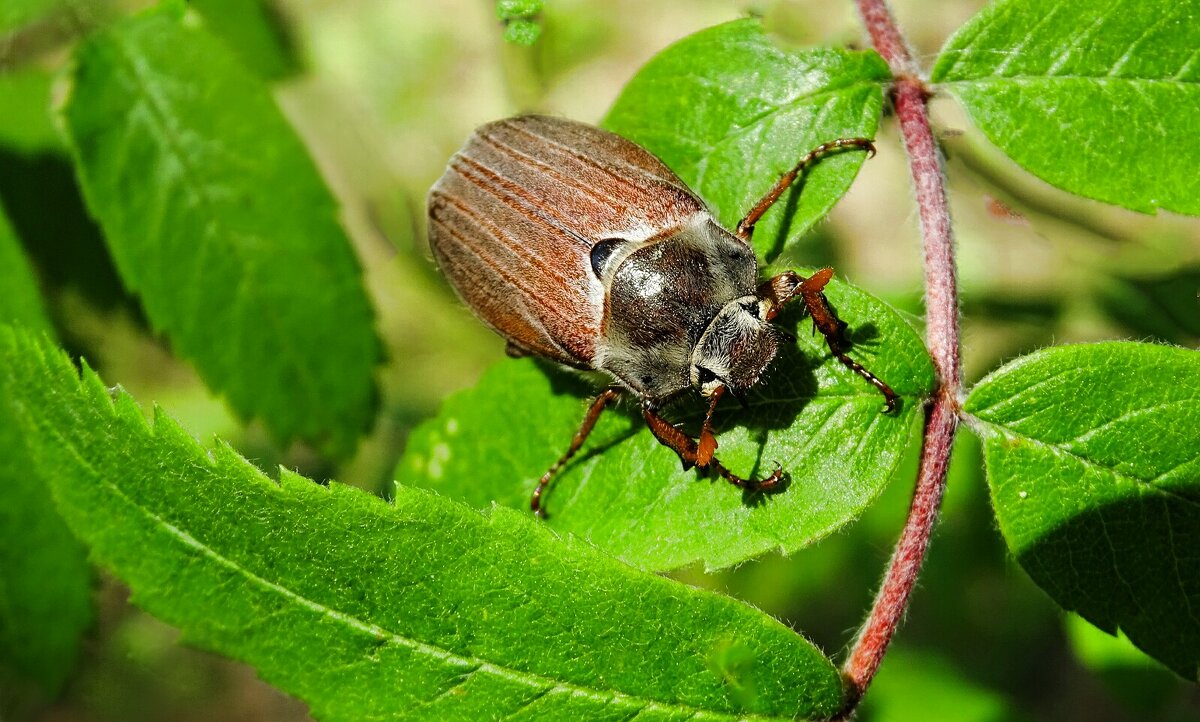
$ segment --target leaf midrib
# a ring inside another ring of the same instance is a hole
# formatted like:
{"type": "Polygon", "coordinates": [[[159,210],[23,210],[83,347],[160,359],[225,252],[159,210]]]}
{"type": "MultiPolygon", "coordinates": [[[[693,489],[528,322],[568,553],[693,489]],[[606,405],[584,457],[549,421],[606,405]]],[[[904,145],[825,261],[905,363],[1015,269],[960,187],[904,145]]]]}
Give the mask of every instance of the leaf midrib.
{"type": "MultiPolygon", "coordinates": [[[[283,585],[269,580],[243,567],[130,497],[124,490],[99,471],[71,442],[50,425],[40,422],[43,431],[56,438],[60,447],[68,450],[75,460],[106,488],[174,539],[220,565],[242,576],[248,581],[357,632],[368,634],[374,639],[398,645],[448,664],[464,667],[463,675],[473,674],[481,670],[507,680],[536,690],[539,697],[560,690],[577,697],[581,696],[603,704],[624,702],[639,707],[637,715],[646,710],[677,711],[729,720],[774,720],[780,718],[757,715],[732,714],[719,710],[667,702],[631,695],[618,691],[605,692],[518,669],[504,666],[475,657],[465,656],[406,636],[342,612],[308,598],[283,585]]],[[[212,468],[212,455],[205,452],[212,468]]],[[[146,433],[152,434],[152,427],[146,427],[146,433]]]]}
{"type": "MultiPolygon", "coordinates": [[[[744,125],[740,125],[713,142],[699,158],[689,161],[692,171],[696,174],[695,187],[698,192],[704,184],[709,162],[719,149],[758,129],[785,113],[795,112],[804,106],[813,105],[824,107],[831,101],[842,95],[850,95],[855,91],[877,87],[881,91],[889,81],[885,80],[873,81],[863,80],[841,86],[825,89],[816,93],[797,96],[755,116],[744,125]]],[[[692,141],[698,145],[704,145],[702,140],[685,136],[685,140],[692,141]]],[[[756,144],[761,151],[762,143],[756,144]]]]}
{"type": "Polygon", "coordinates": [[[1038,75],[1023,74],[1019,75],[991,76],[938,81],[936,87],[948,88],[958,86],[1001,84],[1008,82],[1027,85],[1037,82],[1048,83],[1058,81],[1095,83],[1100,84],[1161,85],[1183,88],[1189,90],[1200,90],[1200,80],[1190,81],[1168,78],[1148,78],[1102,75],[1095,76],[1085,75],[1038,75]]]}
{"type": "Polygon", "coordinates": [[[1171,498],[1200,510],[1200,501],[1193,500],[1170,489],[1159,486],[1152,481],[1132,475],[1084,456],[1064,445],[1042,440],[1017,431],[1006,425],[986,420],[962,410],[959,416],[984,439],[997,436],[1006,439],[1022,440],[1055,453],[1069,456],[1089,468],[1106,472],[1131,482],[1138,486],[1171,498]]]}
{"type": "MultiPolygon", "coordinates": [[[[164,109],[169,105],[154,94],[148,72],[136,60],[125,38],[119,33],[110,33],[113,44],[137,85],[137,89],[155,119],[165,150],[176,159],[182,169],[183,186],[205,207],[209,209],[209,216],[214,222],[205,224],[201,233],[208,241],[199,248],[207,253],[217,233],[217,226],[224,226],[222,214],[214,211],[220,207],[207,192],[201,173],[197,172],[166,119],[172,115],[164,109]]],[[[297,351],[290,334],[284,333],[275,314],[259,314],[271,327],[284,355],[296,360],[304,358],[297,351]]],[[[306,397],[314,398],[319,394],[320,386],[306,363],[292,363],[288,365],[296,374],[297,381],[307,387],[306,397]]],[[[226,247],[239,258],[242,269],[252,269],[257,267],[247,262],[239,243],[231,242],[226,247]]],[[[240,289],[250,290],[248,283],[250,274],[244,274],[238,283],[235,304],[248,295],[240,289]]],[[[196,271],[201,271],[205,266],[198,263],[196,271]]],[[[226,228],[226,237],[234,235],[226,228]]],[[[200,284],[193,284],[193,290],[200,288],[200,284]]],[[[231,348],[236,348],[239,344],[227,344],[231,348]]],[[[261,238],[269,243],[269,239],[261,238]]]]}

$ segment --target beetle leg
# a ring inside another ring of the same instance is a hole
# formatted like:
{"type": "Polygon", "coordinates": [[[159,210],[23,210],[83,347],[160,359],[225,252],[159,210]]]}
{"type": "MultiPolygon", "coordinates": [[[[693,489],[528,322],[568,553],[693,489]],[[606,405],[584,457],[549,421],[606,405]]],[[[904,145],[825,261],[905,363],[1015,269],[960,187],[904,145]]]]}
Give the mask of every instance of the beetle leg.
{"type": "MultiPolygon", "coordinates": [[[[753,491],[768,491],[779,485],[783,477],[782,467],[778,465],[770,476],[760,480],[742,478],[731,472],[709,453],[708,458],[702,463],[699,445],[689,437],[661,416],[653,405],[648,401],[643,403],[643,415],[650,429],[660,443],[676,452],[679,457],[685,471],[695,466],[715,471],[736,487],[753,491]]],[[[711,437],[711,427],[708,430],[711,437]]]]}
{"type": "Polygon", "coordinates": [[[574,436],[568,449],[543,475],[531,496],[530,508],[538,516],[545,519],[546,515],[541,506],[541,498],[555,473],[570,460],[581,447],[591,432],[602,413],[609,404],[620,396],[620,389],[609,388],[597,396],[590,406],[579,429],[574,436]]]}
{"type": "Polygon", "coordinates": [[[703,423],[697,447],[697,466],[706,467],[711,461],[718,445],[712,430],[712,418],[718,403],[726,388],[723,384],[716,387],[710,398],[710,404],[703,423]]]}
{"type": "Polygon", "coordinates": [[[792,169],[783,174],[773,187],[759,200],[736,226],[735,235],[743,241],[749,242],[755,225],[791,185],[806,172],[808,168],[823,156],[835,151],[846,149],[862,149],[869,153],[869,157],[874,156],[875,149],[871,140],[864,138],[840,138],[820,145],[806,153],[792,169]]]}
{"type": "Polygon", "coordinates": [[[834,273],[831,268],[823,268],[806,279],[792,271],[785,272],[767,281],[758,288],[759,295],[770,302],[771,307],[767,314],[767,320],[773,320],[785,303],[798,296],[804,303],[814,323],[814,328],[822,333],[832,354],[837,360],[876,387],[884,395],[887,413],[897,409],[897,395],[888,385],[860,364],[847,355],[850,343],[845,334],[848,325],[838,317],[822,291],[834,273]]]}

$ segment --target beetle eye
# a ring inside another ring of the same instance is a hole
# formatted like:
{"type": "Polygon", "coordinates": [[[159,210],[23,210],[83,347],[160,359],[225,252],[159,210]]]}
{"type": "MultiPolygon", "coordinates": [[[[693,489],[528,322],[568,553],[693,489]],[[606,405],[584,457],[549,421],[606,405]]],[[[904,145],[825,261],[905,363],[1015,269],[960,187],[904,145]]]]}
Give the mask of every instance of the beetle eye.
{"type": "Polygon", "coordinates": [[[760,304],[756,301],[747,301],[739,304],[742,309],[751,315],[757,320],[761,320],[760,311],[760,304]]]}
{"type": "Polygon", "coordinates": [[[605,269],[614,252],[621,244],[627,242],[623,239],[617,238],[608,238],[598,242],[591,248],[590,255],[590,260],[592,269],[597,278],[602,278],[605,269]]]}
{"type": "Polygon", "coordinates": [[[698,367],[698,380],[700,385],[704,385],[716,380],[716,376],[710,369],[703,367],[698,367]]]}

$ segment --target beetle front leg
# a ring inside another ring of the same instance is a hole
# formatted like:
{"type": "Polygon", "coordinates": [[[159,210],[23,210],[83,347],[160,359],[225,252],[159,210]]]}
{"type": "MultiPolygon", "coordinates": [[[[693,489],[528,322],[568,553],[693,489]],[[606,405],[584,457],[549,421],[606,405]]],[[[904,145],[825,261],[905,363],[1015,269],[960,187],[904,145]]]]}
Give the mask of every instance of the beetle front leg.
{"type": "Polygon", "coordinates": [[[712,469],[736,487],[752,491],[770,491],[779,485],[783,477],[782,467],[778,465],[770,476],[759,480],[743,478],[732,473],[707,451],[707,459],[702,458],[701,451],[697,443],[661,416],[651,402],[644,400],[642,408],[644,417],[650,429],[660,443],[676,452],[679,457],[685,471],[695,467],[712,469]]]}
{"type": "Polygon", "coordinates": [[[620,389],[609,388],[596,397],[591,404],[579,429],[574,436],[568,449],[543,475],[531,496],[530,505],[531,510],[539,517],[545,518],[546,514],[541,507],[541,498],[553,477],[579,450],[590,434],[602,413],[608,405],[620,396],[620,389]]]}
{"type": "Polygon", "coordinates": [[[785,303],[798,296],[804,303],[816,329],[822,333],[832,354],[837,360],[876,387],[884,395],[887,412],[895,412],[897,405],[897,395],[888,385],[860,364],[847,355],[850,343],[845,334],[848,325],[838,317],[822,291],[835,272],[830,268],[823,268],[806,279],[792,271],[788,271],[772,278],[760,286],[758,292],[760,297],[769,301],[771,306],[767,314],[767,320],[773,320],[785,303]]]}

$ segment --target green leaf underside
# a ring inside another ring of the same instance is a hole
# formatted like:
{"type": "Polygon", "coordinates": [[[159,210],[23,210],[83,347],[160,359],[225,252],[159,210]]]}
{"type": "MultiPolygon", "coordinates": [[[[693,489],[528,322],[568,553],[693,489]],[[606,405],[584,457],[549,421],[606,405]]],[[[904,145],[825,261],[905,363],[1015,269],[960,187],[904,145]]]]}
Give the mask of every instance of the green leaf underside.
{"type": "Polygon", "coordinates": [[[381,355],[358,263],[336,219],[336,207],[305,150],[260,81],[251,76],[226,48],[172,2],[92,37],[77,50],[71,93],[61,113],[88,205],[101,224],[124,281],[140,295],[149,318],[196,367],[209,385],[224,393],[242,415],[261,417],[278,437],[329,441],[335,451],[347,449],[372,418],[376,401],[372,372],[381,355]]]}
{"type": "MultiPolygon", "coordinates": [[[[0,717],[6,712],[6,705],[21,696],[14,688],[26,679],[35,682],[47,698],[55,695],[73,667],[82,634],[91,623],[91,578],[84,551],[57,513],[43,479],[31,472],[31,464],[5,391],[0,394],[0,717]]],[[[38,333],[51,330],[32,272],[14,233],[0,207],[0,323],[12,323],[38,333]]]]}
{"type": "MultiPolygon", "coordinates": [[[[745,411],[732,399],[722,403],[715,417],[719,444],[717,458],[737,474],[765,476],[778,461],[792,477],[788,489],[772,495],[746,495],[722,479],[682,470],[676,454],[659,444],[645,426],[635,404],[627,402],[606,413],[577,457],[559,475],[546,496],[550,527],[582,537],[634,566],[665,571],[700,559],[710,568],[726,567],[771,550],[793,551],[819,539],[855,517],[881,491],[904,453],[920,398],[932,387],[932,371],[921,340],[908,324],[881,301],[835,280],[827,293],[858,342],[850,353],[905,397],[899,414],[886,415],[880,392],[830,358],[823,342],[793,308],[781,327],[796,334],[798,346],[785,349],[760,384],[749,392],[745,411]]],[[[535,482],[565,449],[580,423],[589,397],[603,386],[527,360],[498,363],[473,389],[449,397],[438,416],[415,429],[395,477],[402,483],[429,487],[483,509],[497,502],[526,511],[535,482]]],[[[684,429],[697,434],[702,408],[686,402],[668,409],[667,417],[686,421],[684,429]]]]}
{"type": "Polygon", "coordinates": [[[92,623],[92,578],[85,551],[58,515],[45,480],[34,472],[6,392],[0,400],[0,716],[6,711],[6,705],[25,696],[16,690],[26,681],[33,681],[47,700],[56,696],[74,666],[83,634],[92,623]]]}
{"type": "Polygon", "coordinates": [[[530,517],[500,508],[484,514],[425,491],[399,488],[393,504],[337,483],[325,488],[284,470],[277,485],[223,444],[209,454],[161,411],[149,425],[131,398],[117,390],[113,395],[90,369],[81,378],[65,356],[9,329],[0,329],[0,385],[16,407],[38,469],[53,485],[55,499],[73,531],[89,545],[95,558],[131,586],[135,603],[180,628],[187,641],[253,664],[266,680],[306,701],[320,720],[409,719],[712,719],[829,716],[841,701],[839,673],[817,649],[781,624],[739,602],[634,570],[573,539],[562,540],[530,517]]]}
{"type": "Polygon", "coordinates": [[[1078,194],[1147,213],[1161,208],[1181,213],[1200,214],[1200,148],[1194,140],[1200,133],[1200,62],[1200,0],[1100,0],[1049,4],[1036,0],[1009,0],[990,4],[947,42],[932,72],[932,81],[958,98],[983,132],[1021,166],[1052,184],[1078,194]]]}
{"type": "Polygon", "coordinates": [[[994,504],[1004,538],[1030,576],[1059,603],[1107,631],[1123,630],[1134,644],[1188,679],[1197,679],[1200,662],[1200,351],[1135,343],[1106,343],[1052,348],[1021,358],[980,381],[964,407],[985,439],[986,466],[994,504]]]}
{"type": "MultiPolygon", "coordinates": [[[[756,20],[741,20],[706,29],[673,45],[651,60],[625,87],[604,123],[605,127],[640,144],[656,154],[708,203],[718,220],[731,229],[772,186],[812,148],[840,137],[874,137],[882,109],[882,88],[890,76],[886,64],[874,51],[854,52],[830,49],[784,50],[775,45],[756,20]]],[[[828,155],[807,173],[801,192],[789,191],[758,224],[753,241],[759,256],[770,260],[824,216],[847,190],[867,154],[851,151],[828,155]]]]}

